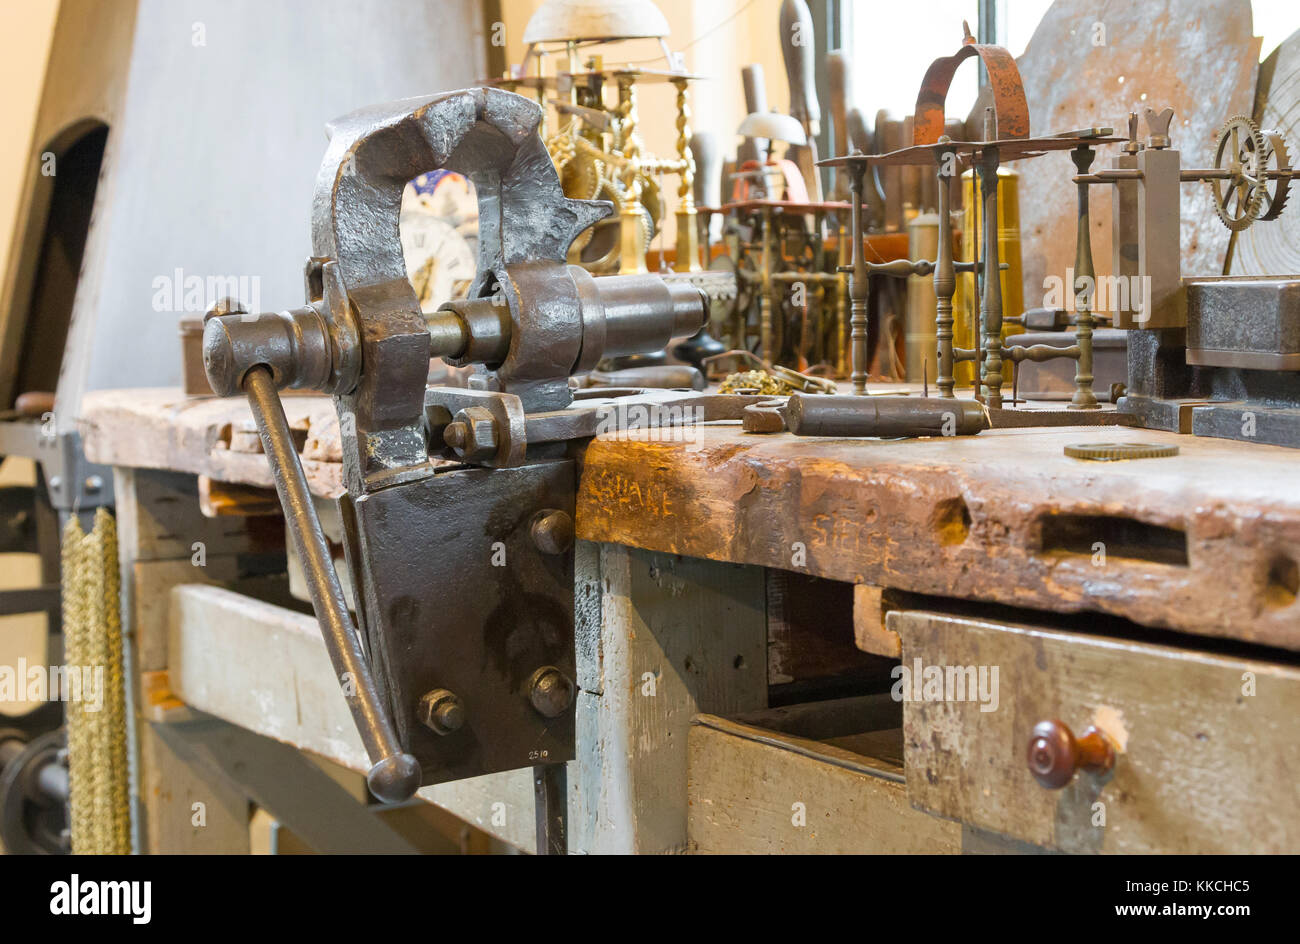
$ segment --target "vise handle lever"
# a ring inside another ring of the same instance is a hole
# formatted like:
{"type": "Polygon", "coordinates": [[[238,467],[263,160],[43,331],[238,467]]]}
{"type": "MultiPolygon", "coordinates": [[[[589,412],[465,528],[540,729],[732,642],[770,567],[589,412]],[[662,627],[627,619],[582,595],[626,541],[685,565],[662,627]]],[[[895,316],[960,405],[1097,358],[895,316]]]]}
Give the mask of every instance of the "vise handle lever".
{"type": "MultiPolygon", "coordinates": [[[[276,377],[271,366],[262,362],[247,369],[237,381],[249,402],[271,469],[291,540],[302,561],[310,595],[330,657],[372,766],[367,775],[368,785],[376,797],[387,802],[400,802],[412,797],[421,784],[421,769],[415,758],[402,750],[347,608],[345,600],[278,393],[276,377]]],[[[213,361],[214,346],[210,344],[204,351],[210,378],[220,376],[213,361]]],[[[220,339],[225,326],[210,318],[208,331],[214,342],[220,339]]],[[[324,337],[312,337],[313,331],[304,334],[322,348],[327,347],[324,337]]]]}

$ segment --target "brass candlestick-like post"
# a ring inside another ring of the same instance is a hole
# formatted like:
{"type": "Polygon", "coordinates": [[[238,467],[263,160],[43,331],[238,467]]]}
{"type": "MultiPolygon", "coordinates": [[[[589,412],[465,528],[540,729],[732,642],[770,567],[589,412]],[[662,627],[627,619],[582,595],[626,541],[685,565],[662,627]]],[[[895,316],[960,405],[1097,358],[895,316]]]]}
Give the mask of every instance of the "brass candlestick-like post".
{"type": "Polygon", "coordinates": [[[838,216],[837,232],[838,236],[837,255],[835,353],[835,375],[841,377],[847,375],[850,369],[848,340],[850,327],[849,322],[849,299],[847,270],[852,258],[850,226],[845,223],[843,211],[838,216]]]}
{"type": "Polygon", "coordinates": [[[983,263],[983,293],[981,301],[981,320],[983,331],[983,365],[981,377],[984,402],[990,409],[1002,408],[1002,306],[998,230],[999,224],[997,194],[999,155],[997,147],[985,146],[981,154],[981,191],[984,209],[983,230],[985,249],[983,263]]]}
{"type": "MultiPolygon", "coordinates": [[[[1092,299],[1095,288],[1095,274],[1091,249],[1089,203],[1089,182],[1081,179],[1078,184],[1078,215],[1075,268],[1075,299],[1076,316],[1075,335],[1079,353],[1076,365],[1075,391],[1068,408],[1079,410],[1101,408],[1092,388],[1093,380],[1093,337],[1094,319],[1091,311],[1092,299]]],[[[1071,150],[1071,158],[1080,176],[1086,176],[1094,158],[1094,149],[1086,144],[1071,150]]]]}
{"type": "MultiPolygon", "coordinates": [[[[954,398],[953,307],[952,300],[956,285],[952,253],[953,230],[949,207],[950,193],[950,177],[956,165],[955,149],[942,147],[937,154],[937,172],[938,236],[937,259],[933,280],[936,298],[937,384],[941,398],[954,398]]],[[[938,138],[941,145],[949,142],[950,138],[945,135],[938,138]]]]}
{"type": "Polygon", "coordinates": [[[761,261],[761,275],[759,301],[760,309],[760,351],[762,358],[770,363],[774,361],[775,352],[773,350],[772,298],[773,284],[771,276],[773,269],[773,214],[770,206],[763,206],[761,213],[761,236],[762,240],[761,261]]]}
{"type": "Polygon", "coordinates": [[[690,112],[687,96],[688,78],[682,77],[671,80],[676,89],[677,118],[676,125],[678,134],[676,148],[681,167],[679,172],[678,203],[676,214],[676,256],[674,262],[674,270],[680,272],[701,272],[699,233],[694,196],[695,159],[690,147],[692,132],[689,124],[690,112]]]}
{"type": "Polygon", "coordinates": [[[618,95],[619,136],[622,144],[622,175],[624,186],[620,207],[620,274],[646,273],[645,247],[642,236],[641,183],[640,147],[636,132],[638,118],[635,76],[620,73],[617,77],[618,95]]]}
{"type": "Polygon", "coordinates": [[[864,253],[863,202],[862,190],[867,166],[866,161],[855,161],[849,165],[850,174],[849,185],[852,206],[851,215],[852,265],[849,281],[849,293],[851,313],[850,330],[851,381],[855,395],[865,395],[868,375],[868,338],[867,303],[869,288],[867,267],[864,253]]]}

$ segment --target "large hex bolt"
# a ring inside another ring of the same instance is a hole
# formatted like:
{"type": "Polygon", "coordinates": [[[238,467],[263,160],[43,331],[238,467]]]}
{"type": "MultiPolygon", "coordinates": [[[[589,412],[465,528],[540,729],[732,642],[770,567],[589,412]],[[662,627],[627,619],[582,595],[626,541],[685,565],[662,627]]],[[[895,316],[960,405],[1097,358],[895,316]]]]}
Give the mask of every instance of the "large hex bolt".
{"type": "Polygon", "coordinates": [[[495,419],[487,408],[472,406],[459,411],[451,423],[446,426],[443,432],[444,441],[451,447],[467,462],[480,462],[493,458],[498,450],[498,439],[495,419]]]}
{"type": "Polygon", "coordinates": [[[448,735],[461,728],[466,721],[466,713],[462,702],[454,693],[446,689],[435,689],[425,694],[420,700],[417,718],[429,729],[440,735],[448,735]]]}
{"type": "Polygon", "coordinates": [[[543,509],[533,517],[530,528],[530,535],[536,547],[544,553],[554,555],[563,554],[571,548],[574,540],[574,524],[570,515],[560,509],[543,509]]]}
{"type": "Polygon", "coordinates": [[[529,701],[540,714],[548,718],[554,718],[563,714],[571,706],[574,695],[574,684],[564,673],[554,666],[544,666],[533,673],[527,685],[529,701]]]}

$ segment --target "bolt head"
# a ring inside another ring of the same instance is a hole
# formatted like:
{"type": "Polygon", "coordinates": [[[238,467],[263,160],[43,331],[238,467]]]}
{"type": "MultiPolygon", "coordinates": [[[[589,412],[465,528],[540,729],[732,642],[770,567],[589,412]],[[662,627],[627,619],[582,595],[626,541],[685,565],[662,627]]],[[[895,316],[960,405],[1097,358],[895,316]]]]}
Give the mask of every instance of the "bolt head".
{"type": "Polygon", "coordinates": [[[465,424],[459,421],[450,423],[444,428],[443,436],[445,443],[449,446],[455,449],[462,449],[465,445],[467,437],[467,429],[465,424]]]}
{"type": "Polygon", "coordinates": [[[529,700],[535,710],[545,717],[554,718],[563,714],[572,704],[575,692],[574,683],[562,672],[554,666],[544,666],[533,673],[529,683],[529,700]]]}
{"type": "Polygon", "coordinates": [[[574,524],[570,515],[559,509],[545,509],[534,516],[530,529],[530,534],[537,548],[547,554],[563,554],[571,548],[574,540],[574,524]]]}

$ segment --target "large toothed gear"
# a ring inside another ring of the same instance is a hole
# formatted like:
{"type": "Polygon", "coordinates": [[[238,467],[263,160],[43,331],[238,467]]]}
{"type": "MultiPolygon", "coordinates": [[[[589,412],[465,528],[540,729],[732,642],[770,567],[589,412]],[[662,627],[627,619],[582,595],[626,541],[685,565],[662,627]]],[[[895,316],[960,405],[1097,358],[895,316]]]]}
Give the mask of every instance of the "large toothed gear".
{"type": "Polygon", "coordinates": [[[1233,232],[1244,230],[1261,217],[1266,197],[1267,182],[1267,154],[1271,151],[1268,141],[1255,123],[1248,117],[1237,115],[1228,119],[1219,132],[1214,165],[1215,169],[1229,172],[1230,176],[1223,179],[1213,179],[1209,181],[1216,212],[1226,227],[1233,232]]]}
{"type": "MultiPolygon", "coordinates": [[[[1266,221],[1277,219],[1285,207],[1289,191],[1290,177],[1273,178],[1268,179],[1265,188],[1265,204],[1259,220],[1266,221]]],[[[1262,132],[1269,147],[1264,165],[1266,171],[1290,171],[1289,157],[1284,139],[1280,131],[1266,130],[1262,132]]]]}

